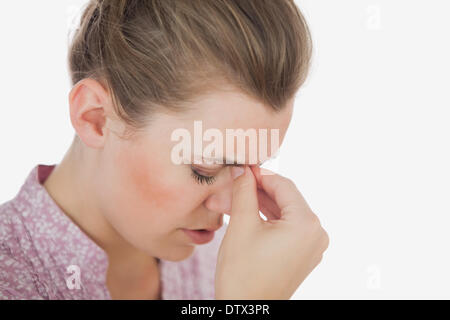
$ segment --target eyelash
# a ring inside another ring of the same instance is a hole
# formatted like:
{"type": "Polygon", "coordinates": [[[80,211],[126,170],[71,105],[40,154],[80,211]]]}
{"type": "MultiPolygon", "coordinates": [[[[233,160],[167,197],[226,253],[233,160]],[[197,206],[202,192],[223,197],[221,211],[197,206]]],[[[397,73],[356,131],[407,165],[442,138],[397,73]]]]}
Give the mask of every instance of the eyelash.
{"type": "Polygon", "coordinates": [[[191,169],[192,172],[191,176],[200,184],[206,183],[209,185],[215,182],[215,177],[213,176],[206,176],[202,175],[195,171],[196,170],[191,169]]]}

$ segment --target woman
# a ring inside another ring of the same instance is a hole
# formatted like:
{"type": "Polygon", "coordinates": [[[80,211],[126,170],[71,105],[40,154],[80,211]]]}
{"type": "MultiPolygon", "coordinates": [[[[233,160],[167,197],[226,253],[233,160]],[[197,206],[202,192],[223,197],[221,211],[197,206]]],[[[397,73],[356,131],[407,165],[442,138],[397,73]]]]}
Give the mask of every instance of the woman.
{"type": "Polygon", "coordinates": [[[69,95],[70,119],[76,133],[71,146],[59,164],[35,166],[16,197],[0,207],[0,298],[53,299],[288,299],[321,259],[328,244],[328,236],[291,180],[268,171],[262,173],[257,162],[248,162],[250,150],[226,146],[218,150],[239,159],[235,164],[203,161],[203,150],[183,155],[185,162],[174,162],[174,132],[182,128],[195,135],[194,120],[200,120],[203,127],[224,134],[232,128],[277,130],[281,144],[291,119],[295,93],[304,82],[309,66],[311,46],[308,28],[293,0],[194,0],[190,1],[176,0],[153,1],[99,0],[87,4],[69,49],[69,69],[73,87],[69,95]],[[230,215],[229,226],[223,225],[223,214],[230,215]],[[260,219],[259,209],[269,220],[260,219]]]}

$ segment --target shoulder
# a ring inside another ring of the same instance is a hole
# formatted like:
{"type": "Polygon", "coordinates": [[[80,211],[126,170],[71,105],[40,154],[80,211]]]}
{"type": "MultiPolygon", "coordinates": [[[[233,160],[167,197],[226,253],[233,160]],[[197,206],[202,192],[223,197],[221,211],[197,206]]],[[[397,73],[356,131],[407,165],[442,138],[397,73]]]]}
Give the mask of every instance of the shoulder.
{"type": "Polygon", "coordinates": [[[16,208],[13,204],[13,199],[0,205],[0,300],[7,299],[43,299],[41,294],[38,289],[45,290],[40,284],[34,272],[33,265],[30,257],[26,254],[27,249],[30,245],[29,239],[24,231],[25,227],[16,208]]]}

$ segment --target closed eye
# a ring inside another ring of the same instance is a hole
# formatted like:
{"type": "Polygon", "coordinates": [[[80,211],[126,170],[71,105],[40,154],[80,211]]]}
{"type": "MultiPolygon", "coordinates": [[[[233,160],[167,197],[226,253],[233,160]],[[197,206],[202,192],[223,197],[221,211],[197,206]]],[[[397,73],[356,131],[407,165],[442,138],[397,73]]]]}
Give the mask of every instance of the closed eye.
{"type": "Polygon", "coordinates": [[[209,185],[215,182],[215,176],[207,176],[200,174],[192,168],[191,169],[192,173],[191,175],[199,184],[203,184],[206,183],[209,185]]]}
{"type": "MultiPolygon", "coordinates": [[[[191,176],[195,179],[197,183],[202,184],[206,183],[206,184],[210,185],[214,183],[216,179],[216,177],[214,176],[209,176],[201,174],[198,172],[191,166],[191,176]]],[[[221,167],[233,166],[237,166],[242,167],[245,165],[243,164],[222,164],[221,167]]],[[[265,162],[268,160],[266,160],[261,163],[257,165],[260,166],[265,162]]]]}

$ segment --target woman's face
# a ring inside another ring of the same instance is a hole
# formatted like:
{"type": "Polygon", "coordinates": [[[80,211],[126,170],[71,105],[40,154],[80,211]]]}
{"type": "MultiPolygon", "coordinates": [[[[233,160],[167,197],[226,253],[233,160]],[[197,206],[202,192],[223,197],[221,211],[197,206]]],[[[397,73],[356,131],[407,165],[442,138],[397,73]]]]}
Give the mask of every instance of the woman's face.
{"type": "MultiPolygon", "coordinates": [[[[196,245],[182,229],[202,229],[217,228],[223,224],[223,213],[230,214],[232,197],[232,179],[230,173],[231,165],[215,164],[175,163],[172,158],[172,148],[181,142],[171,140],[172,131],[182,128],[189,130],[192,140],[191,160],[194,154],[194,120],[201,120],[203,133],[209,128],[219,129],[224,139],[223,155],[232,153],[236,159],[245,159],[245,163],[249,163],[249,149],[241,150],[234,149],[230,151],[226,145],[226,129],[256,129],[279,130],[279,146],[281,146],[292,115],[293,99],[281,112],[277,114],[237,91],[218,91],[202,97],[193,105],[194,109],[181,113],[158,113],[145,132],[132,140],[121,139],[112,133],[108,135],[106,144],[102,150],[97,179],[101,209],[110,225],[129,243],[153,256],[166,260],[177,261],[185,259],[191,255],[196,245]],[[213,181],[200,183],[194,176],[193,170],[205,176],[214,176],[213,181]]],[[[265,159],[258,158],[258,163],[273,156],[269,145],[265,159]]],[[[212,142],[203,142],[203,148],[212,142]]]]}

